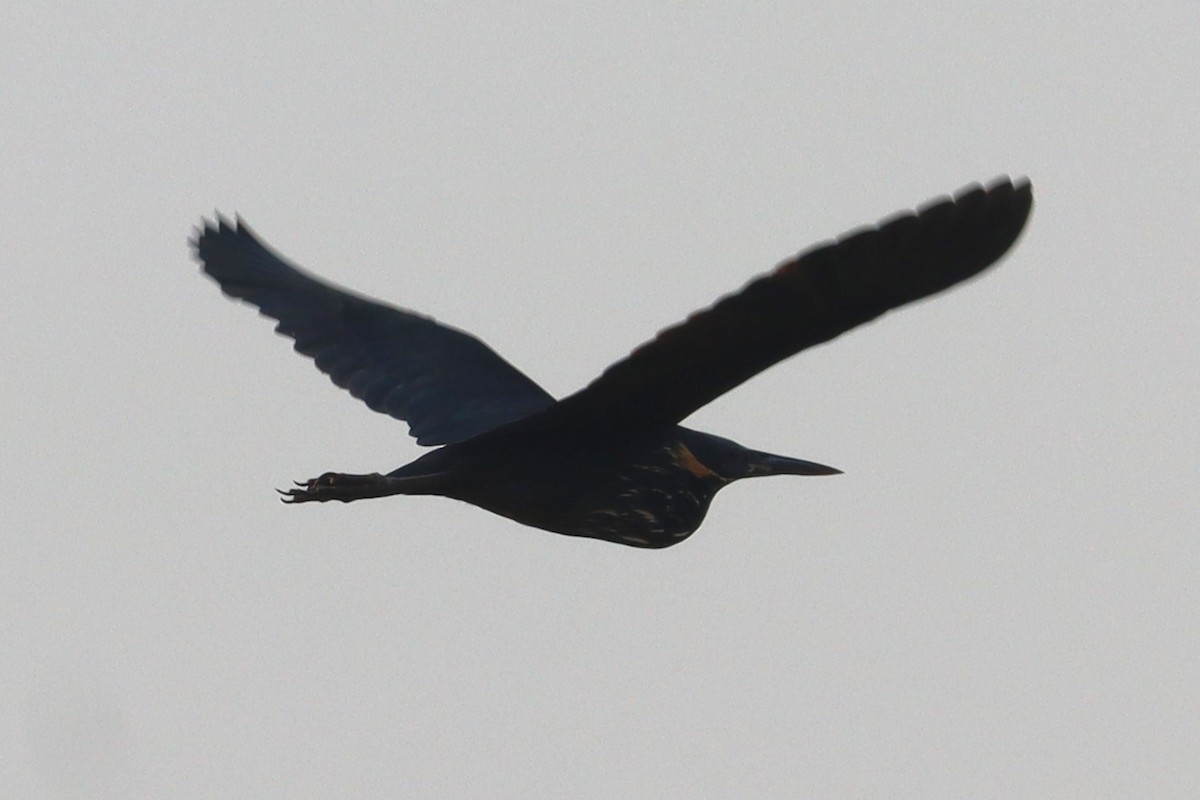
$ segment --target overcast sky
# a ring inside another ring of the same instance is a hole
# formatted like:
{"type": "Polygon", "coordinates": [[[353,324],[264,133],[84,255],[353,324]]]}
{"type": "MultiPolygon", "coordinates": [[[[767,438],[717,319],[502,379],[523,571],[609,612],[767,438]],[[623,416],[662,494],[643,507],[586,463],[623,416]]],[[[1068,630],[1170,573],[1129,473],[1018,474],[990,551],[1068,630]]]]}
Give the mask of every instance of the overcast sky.
{"type": "Polygon", "coordinates": [[[0,486],[0,796],[7,798],[796,797],[925,798],[1193,798],[1200,795],[1200,416],[1198,6],[1193,2],[840,3],[644,3],[331,4],[298,12],[292,4],[15,3],[0,11],[0,202],[4,221],[0,486]],[[389,471],[420,454],[403,426],[338,391],[249,308],[226,300],[190,259],[186,239],[202,215],[239,213],[281,252],[330,279],[475,332],[557,396],[573,391],[641,341],[811,243],[1006,172],[1032,178],[1037,202],[1028,232],[1007,260],[983,278],[785,362],[696,413],[688,423],[756,447],[839,466],[845,476],[746,481],[721,493],[701,530],[677,548],[645,551],[547,534],[442,498],[285,507],[272,488],[328,470],[389,471]]]}

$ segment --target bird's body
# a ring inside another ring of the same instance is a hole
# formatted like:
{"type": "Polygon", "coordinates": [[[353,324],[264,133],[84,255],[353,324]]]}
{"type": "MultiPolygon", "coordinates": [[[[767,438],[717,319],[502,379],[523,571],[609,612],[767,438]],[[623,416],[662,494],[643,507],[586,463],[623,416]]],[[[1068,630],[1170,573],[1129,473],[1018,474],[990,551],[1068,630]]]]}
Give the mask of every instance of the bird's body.
{"type": "Polygon", "coordinates": [[[980,187],[807,252],[644,345],[579,392],[559,402],[472,336],[410,312],[365,299],[306,275],[263,246],[244,224],[206,226],[193,242],[199,259],[225,292],[255,304],[334,380],[376,409],[408,421],[419,443],[443,446],[386,475],[327,473],[283,494],[288,502],[351,500],[399,494],[435,494],[458,499],[539,529],[655,549],[680,542],[699,527],[717,490],[737,479],[772,474],[827,475],[840,471],[811,462],[750,450],[726,439],[677,425],[691,412],[770,365],[806,347],[823,342],[894,307],[941,290],[981,271],[1005,253],[1020,233],[1033,202],[1029,185],[1000,181],[985,190],[980,187]]]}
{"type": "MultiPolygon", "coordinates": [[[[377,480],[428,481],[427,489],[403,493],[433,493],[463,500],[521,523],[561,534],[597,538],[643,547],[664,547],[682,540],[699,527],[716,492],[730,480],[709,467],[722,468],[722,452],[737,453],[737,446],[727,440],[677,426],[653,435],[625,436],[530,436],[517,424],[510,430],[438,449],[377,480]]],[[[811,474],[837,472],[808,462],[795,461],[811,474]]]]}
{"type": "Polygon", "coordinates": [[[668,435],[635,442],[583,437],[571,442],[525,440],[510,444],[506,435],[491,445],[469,442],[441,448],[388,475],[401,481],[415,476],[438,475],[436,493],[465,501],[524,524],[562,534],[607,539],[645,547],[663,547],[685,537],[698,527],[720,482],[719,478],[695,459],[680,436],[668,435]]]}

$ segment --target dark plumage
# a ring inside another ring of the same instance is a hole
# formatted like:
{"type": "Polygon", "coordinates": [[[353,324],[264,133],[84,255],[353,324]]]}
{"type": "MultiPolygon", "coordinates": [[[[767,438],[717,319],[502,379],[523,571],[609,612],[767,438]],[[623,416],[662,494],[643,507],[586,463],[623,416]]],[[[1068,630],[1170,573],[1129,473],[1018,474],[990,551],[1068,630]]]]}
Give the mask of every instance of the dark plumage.
{"type": "Polygon", "coordinates": [[[735,479],[772,474],[826,475],[840,471],[819,464],[750,450],[731,441],[677,425],[695,410],[777,362],[909,302],[934,294],[970,277],[997,261],[1015,243],[1033,206],[1030,183],[1000,179],[985,188],[977,186],[810,249],[645,344],[576,393],[558,401],[476,338],[423,316],[356,295],[303,272],[264,245],[242,221],[205,223],[192,241],[196,256],[225,293],[257,306],[330,378],[374,409],[406,421],[419,444],[443,446],[386,475],[325,474],[284,493],[286,502],[352,500],[396,494],[437,494],[463,500],[525,524],[568,535],[592,537],[642,547],[665,547],[683,540],[701,524],[714,493],[735,479]]]}

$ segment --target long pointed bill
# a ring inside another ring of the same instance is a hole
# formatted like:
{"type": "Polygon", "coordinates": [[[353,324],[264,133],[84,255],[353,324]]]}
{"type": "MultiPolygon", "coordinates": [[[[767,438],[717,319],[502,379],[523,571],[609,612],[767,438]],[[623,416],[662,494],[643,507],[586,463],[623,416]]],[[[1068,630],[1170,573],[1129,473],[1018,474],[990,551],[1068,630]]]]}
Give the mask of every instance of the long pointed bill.
{"type": "Polygon", "coordinates": [[[749,462],[748,477],[755,477],[782,474],[816,476],[842,474],[841,470],[814,462],[755,451],[751,452],[749,462]]]}

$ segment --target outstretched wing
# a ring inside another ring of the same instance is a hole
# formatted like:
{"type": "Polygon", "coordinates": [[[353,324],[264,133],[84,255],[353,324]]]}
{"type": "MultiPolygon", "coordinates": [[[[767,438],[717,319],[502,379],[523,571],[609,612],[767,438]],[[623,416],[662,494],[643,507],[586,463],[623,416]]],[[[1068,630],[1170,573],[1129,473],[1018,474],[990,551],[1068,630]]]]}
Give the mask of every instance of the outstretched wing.
{"type": "Polygon", "coordinates": [[[941,291],[976,274],[998,260],[1015,242],[1031,212],[1032,194],[1029,183],[999,179],[986,188],[976,185],[963,189],[953,198],[946,198],[812,248],[676,326],[667,329],[604,372],[600,377],[538,418],[547,424],[582,419],[623,426],[672,424],[779,361],[809,347],[824,342],[891,309],[941,291]]]}
{"type": "Polygon", "coordinates": [[[298,269],[262,243],[244,223],[219,218],[215,224],[206,220],[190,243],[205,272],[218,282],[223,293],[256,305],[261,313],[278,321],[276,331],[295,340],[295,350],[314,359],[316,366],[337,384],[375,410],[409,422],[410,432],[422,446],[458,442],[552,406],[553,397],[473,336],[417,314],[374,301],[336,287],[298,269]]]}

